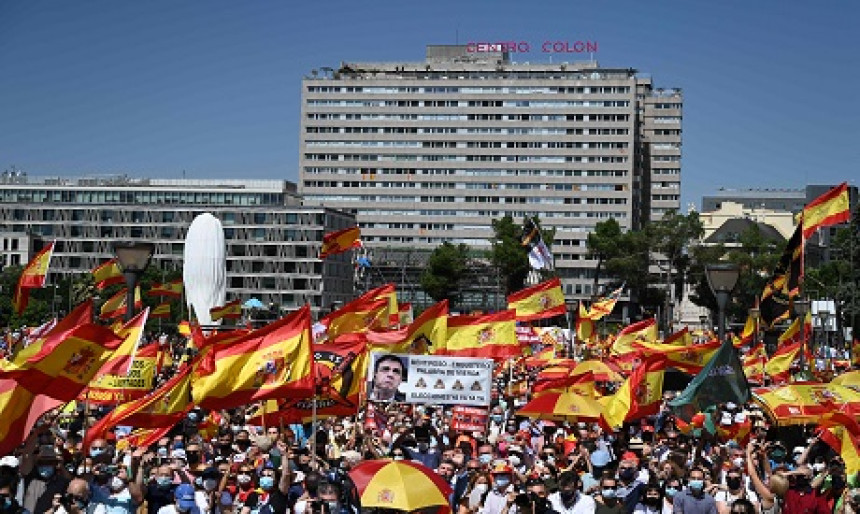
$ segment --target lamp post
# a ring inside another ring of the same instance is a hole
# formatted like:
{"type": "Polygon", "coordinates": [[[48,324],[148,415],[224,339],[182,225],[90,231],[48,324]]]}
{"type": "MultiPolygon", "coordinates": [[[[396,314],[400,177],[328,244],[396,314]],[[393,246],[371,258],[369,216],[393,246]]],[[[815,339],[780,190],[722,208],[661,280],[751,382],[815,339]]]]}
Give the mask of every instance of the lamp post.
{"type": "Polygon", "coordinates": [[[739,270],[738,266],[732,263],[718,263],[706,266],[706,275],[709,286],[716,298],[718,307],[718,338],[721,343],[725,340],[725,311],[730,295],[736,284],[739,276],[739,270]]]}
{"type": "Polygon", "coordinates": [[[828,365],[828,369],[832,369],[832,355],[830,346],[828,328],[830,313],[828,309],[819,309],[818,313],[819,323],[821,330],[821,343],[819,343],[818,351],[820,352],[823,347],[827,353],[826,354],[828,365]]]}
{"type": "Polygon", "coordinates": [[[135,291],[139,280],[150,261],[154,250],[154,244],[149,242],[121,242],[114,245],[115,254],[123,273],[127,287],[126,308],[124,320],[129,321],[134,317],[135,291]]]}
{"type": "Polygon", "coordinates": [[[754,323],[753,345],[752,345],[754,349],[757,345],[758,341],[759,325],[759,321],[761,316],[761,312],[759,307],[754,307],[750,309],[749,313],[754,323]]]}
{"type": "Polygon", "coordinates": [[[801,319],[800,338],[801,342],[800,349],[800,367],[802,373],[805,369],[805,351],[806,341],[805,326],[806,314],[808,313],[810,306],[809,300],[803,299],[797,299],[793,301],[795,315],[801,319]]]}

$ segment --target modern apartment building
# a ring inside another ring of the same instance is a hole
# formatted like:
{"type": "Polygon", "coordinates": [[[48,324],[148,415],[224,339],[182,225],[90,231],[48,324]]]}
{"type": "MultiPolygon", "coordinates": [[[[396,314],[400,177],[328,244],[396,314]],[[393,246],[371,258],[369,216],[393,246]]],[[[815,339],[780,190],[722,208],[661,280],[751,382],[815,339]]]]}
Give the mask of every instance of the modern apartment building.
{"type": "Polygon", "coordinates": [[[513,63],[506,51],[476,51],[474,46],[428,46],[424,62],[342,63],[340,68],[316,70],[303,81],[299,187],[305,205],[338,208],[356,214],[364,243],[371,248],[431,250],[444,241],[488,249],[492,220],[511,214],[518,223],[525,216],[538,215],[544,225],[557,229],[553,250],[568,299],[590,297],[595,263],[587,258],[586,237],[597,223],[614,217],[624,229],[634,229],[680,205],[682,93],[677,89],[656,89],[650,79],[629,68],[602,68],[595,62],[513,63]]]}
{"type": "Polygon", "coordinates": [[[333,302],[353,298],[353,267],[347,254],[333,256],[321,261],[318,257],[323,234],[355,225],[354,215],[327,208],[302,206],[294,183],[278,180],[226,180],[136,179],[124,177],[30,179],[20,174],[13,176],[7,173],[0,180],[0,230],[11,264],[23,264],[48,241],[56,240],[48,281],[52,282],[58,274],[85,273],[114,256],[113,244],[117,241],[144,240],[156,243],[152,265],[166,269],[181,269],[185,236],[194,216],[208,211],[221,221],[225,233],[227,261],[227,300],[257,298],[267,305],[273,303],[285,309],[294,309],[308,302],[316,312],[327,310],[333,302]],[[29,245],[22,259],[19,240],[29,245]]]}

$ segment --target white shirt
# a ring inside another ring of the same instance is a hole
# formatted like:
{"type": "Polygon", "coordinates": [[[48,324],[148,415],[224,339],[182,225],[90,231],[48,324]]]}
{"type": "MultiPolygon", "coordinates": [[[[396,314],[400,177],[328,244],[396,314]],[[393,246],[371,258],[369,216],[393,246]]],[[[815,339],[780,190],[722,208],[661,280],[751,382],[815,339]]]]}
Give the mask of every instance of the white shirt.
{"type": "Polygon", "coordinates": [[[593,514],[596,509],[596,502],[592,497],[581,493],[577,493],[578,495],[577,501],[569,508],[564,506],[561,497],[560,492],[556,492],[548,495],[548,500],[553,509],[560,514],[593,514]]]}

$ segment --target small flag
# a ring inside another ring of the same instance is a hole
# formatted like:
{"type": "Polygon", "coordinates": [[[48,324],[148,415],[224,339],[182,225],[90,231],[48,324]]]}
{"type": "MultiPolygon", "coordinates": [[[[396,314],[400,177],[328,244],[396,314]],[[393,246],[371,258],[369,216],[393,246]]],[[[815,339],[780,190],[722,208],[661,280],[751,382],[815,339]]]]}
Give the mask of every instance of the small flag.
{"type": "Polygon", "coordinates": [[[237,319],[241,318],[241,307],[242,309],[241,301],[237,299],[226,304],[220,307],[214,307],[210,309],[210,316],[213,322],[222,319],[237,319]]]}
{"type": "Polygon", "coordinates": [[[804,207],[802,215],[803,238],[808,239],[814,232],[820,228],[850,221],[850,209],[847,183],[843,183],[817,198],[804,207]]]}
{"type": "Polygon", "coordinates": [[[182,296],[183,290],[183,282],[181,278],[164,284],[155,284],[147,293],[148,296],[165,296],[178,298],[182,296]]]}
{"type": "Polygon", "coordinates": [[[160,319],[169,318],[171,313],[170,302],[165,302],[157,305],[152,311],[149,317],[155,319],[160,319]]]}
{"type": "Polygon", "coordinates": [[[345,252],[352,248],[356,248],[361,247],[360,236],[360,230],[358,226],[330,233],[324,235],[319,259],[323,259],[331,255],[345,252]]]}
{"type": "Polygon", "coordinates": [[[25,309],[29,300],[29,290],[33,288],[40,288],[44,287],[55,243],[51,242],[38,253],[33,258],[25,267],[21,274],[14,292],[12,303],[14,311],[20,315],[25,309]]]}
{"type": "Polygon", "coordinates": [[[124,283],[124,276],[116,258],[114,258],[98,266],[91,271],[95,282],[95,287],[100,290],[112,285],[124,283]]]}
{"type": "Polygon", "coordinates": [[[535,269],[546,269],[550,270],[554,269],[554,259],[552,253],[546,245],[542,238],[540,230],[533,218],[527,217],[524,222],[523,233],[521,240],[521,245],[528,248],[528,257],[531,267],[535,269]]]}
{"type": "Polygon", "coordinates": [[[561,287],[560,279],[556,277],[552,279],[514,293],[508,296],[508,308],[516,311],[516,321],[528,321],[566,315],[565,299],[561,287]]]}

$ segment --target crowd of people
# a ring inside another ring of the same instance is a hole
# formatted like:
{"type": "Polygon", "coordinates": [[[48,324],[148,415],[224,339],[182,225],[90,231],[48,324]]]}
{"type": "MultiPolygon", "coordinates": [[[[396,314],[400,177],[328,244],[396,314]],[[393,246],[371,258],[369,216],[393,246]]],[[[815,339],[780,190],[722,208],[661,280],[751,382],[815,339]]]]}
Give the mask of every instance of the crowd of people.
{"type": "MultiPolygon", "coordinates": [[[[656,414],[612,431],[596,423],[531,419],[518,416],[516,410],[529,400],[537,368],[520,367],[497,376],[485,430],[456,430],[451,406],[409,404],[394,396],[398,361],[379,359],[379,400],[370,404],[379,415],[370,423],[365,405],[355,415],[317,420],[316,424],[249,425],[249,410],[237,409],[211,413],[195,409],[155,444],[136,448],[127,437],[133,427],[119,427],[83,447],[84,433],[105,410],[53,411],[40,420],[24,444],[12,454],[0,458],[0,513],[118,513],[353,514],[375,510],[364,506],[349,472],[365,459],[414,460],[451,485],[448,509],[458,514],[584,514],[853,514],[860,511],[860,484],[856,475],[848,475],[842,457],[818,439],[814,428],[776,429],[754,405],[720,405],[720,411],[734,419],[748,417],[755,428],[740,440],[681,432],[667,404],[656,414]],[[203,420],[215,420],[215,429],[202,430],[203,420]]],[[[170,377],[169,367],[159,379],[170,377]]],[[[435,507],[425,512],[445,512],[435,507]]]]}

